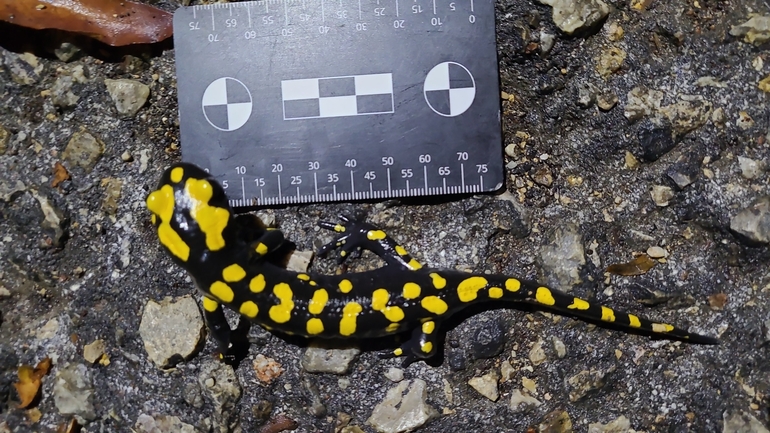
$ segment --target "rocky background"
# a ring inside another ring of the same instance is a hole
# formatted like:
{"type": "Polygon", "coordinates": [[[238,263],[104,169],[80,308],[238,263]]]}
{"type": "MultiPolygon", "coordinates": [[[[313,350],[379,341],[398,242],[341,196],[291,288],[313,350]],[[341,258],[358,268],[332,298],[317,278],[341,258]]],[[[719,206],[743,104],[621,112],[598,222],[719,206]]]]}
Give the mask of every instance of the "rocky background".
{"type": "MultiPolygon", "coordinates": [[[[276,432],[292,429],[303,432],[487,431],[492,432],[767,432],[770,421],[770,193],[769,180],[770,5],[760,0],[498,0],[496,5],[507,183],[501,194],[450,198],[430,204],[420,199],[372,204],[323,204],[259,210],[260,215],[298,245],[294,266],[306,266],[312,251],[332,238],[314,224],[343,212],[364,211],[427,265],[535,278],[572,293],[720,338],[719,346],[697,346],[622,333],[542,312],[517,310],[473,311],[450,324],[440,365],[414,364],[404,370],[396,360],[381,360],[371,345],[325,350],[252,328],[250,352],[236,370],[217,361],[206,338],[191,282],[160,250],[143,203],[164,167],[180,159],[173,52],[170,43],[122,50],[0,24],[0,432],[74,431],[76,423],[89,432],[276,432]],[[15,384],[34,392],[20,409],[15,384]],[[607,274],[610,265],[625,275],[607,274]]],[[[367,254],[351,266],[353,271],[379,266],[377,260],[367,254]]],[[[312,268],[334,272],[332,261],[313,259],[312,268]]],[[[170,11],[180,5],[169,0],[153,4],[170,11]]]]}

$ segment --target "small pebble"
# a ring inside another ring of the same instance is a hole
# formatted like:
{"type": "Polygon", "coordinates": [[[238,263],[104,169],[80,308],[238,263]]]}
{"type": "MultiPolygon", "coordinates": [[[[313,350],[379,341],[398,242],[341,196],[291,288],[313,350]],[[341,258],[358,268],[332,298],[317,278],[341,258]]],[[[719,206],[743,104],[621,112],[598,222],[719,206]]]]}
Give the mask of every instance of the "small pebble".
{"type": "Polygon", "coordinates": [[[121,160],[125,162],[130,162],[134,159],[132,154],[127,151],[126,151],[121,154],[121,160]]]}
{"type": "Polygon", "coordinates": [[[651,191],[651,195],[652,199],[656,205],[660,207],[664,207],[668,206],[670,201],[674,196],[673,190],[669,187],[660,185],[654,185],[651,191]]]}
{"type": "Polygon", "coordinates": [[[666,258],[668,255],[667,251],[663,248],[658,246],[653,246],[649,248],[648,248],[646,252],[649,257],[657,259],[660,258],[666,258]]]}
{"type": "Polygon", "coordinates": [[[390,380],[394,382],[400,382],[404,377],[404,372],[401,368],[392,367],[385,373],[385,377],[390,380]]]}

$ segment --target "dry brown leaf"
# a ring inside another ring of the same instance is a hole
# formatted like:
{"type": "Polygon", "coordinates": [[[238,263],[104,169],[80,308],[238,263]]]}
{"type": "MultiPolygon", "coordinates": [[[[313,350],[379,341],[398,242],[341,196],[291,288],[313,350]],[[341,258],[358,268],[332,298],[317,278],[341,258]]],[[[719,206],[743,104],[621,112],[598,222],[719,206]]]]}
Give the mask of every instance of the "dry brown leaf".
{"type": "Polygon", "coordinates": [[[77,422],[75,418],[72,418],[69,423],[63,424],[58,424],[56,432],[59,433],[76,433],[81,430],[81,426],[77,422]]]}
{"type": "Polygon", "coordinates": [[[172,14],[154,7],[125,0],[0,0],[0,20],[34,29],[57,29],[87,35],[109,45],[118,46],[159,42],[166,39],[172,35],[172,14]]]}
{"type": "Polygon", "coordinates": [[[644,274],[654,267],[657,263],[657,261],[653,260],[646,254],[641,254],[629,262],[621,264],[613,264],[607,267],[607,272],[618,275],[629,276],[640,275],[644,274]]]}
{"type": "Polygon", "coordinates": [[[54,166],[53,171],[53,179],[51,185],[52,187],[56,187],[64,181],[70,179],[70,175],[66,169],[61,163],[57,161],[54,166]]]}
{"type": "Polygon", "coordinates": [[[34,368],[28,365],[22,365],[18,370],[19,382],[14,384],[20,399],[20,408],[26,408],[33,402],[39,391],[41,384],[41,378],[47,374],[50,369],[51,363],[50,358],[45,358],[34,368]]]}

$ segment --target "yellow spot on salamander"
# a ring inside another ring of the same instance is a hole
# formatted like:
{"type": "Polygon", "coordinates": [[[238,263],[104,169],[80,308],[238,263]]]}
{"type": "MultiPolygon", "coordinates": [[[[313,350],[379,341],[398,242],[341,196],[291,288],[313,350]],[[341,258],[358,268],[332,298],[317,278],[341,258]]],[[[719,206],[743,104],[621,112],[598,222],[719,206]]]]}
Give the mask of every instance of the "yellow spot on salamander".
{"type": "Polygon", "coordinates": [[[189,178],[185,185],[185,189],[192,202],[190,211],[190,215],[198,222],[199,228],[206,236],[206,247],[213,251],[218,251],[226,245],[223,236],[223,231],[228,224],[230,216],[230,212],[227,209],[208,205],[208,201],[213,197],[213,189],[209,181],[204,179],[195,179],[189,178]]]}
{"type": "Polygon", "coordinates": [[[324,326],[322,321],[318,318],[312,318],[307,321],[306,328],[308,335],[316,335],[322,333],[324,330],[324,326]]]}
{"type": "Polygon", "coordinates": [[[190,248],[182,239],[176,231],[166,222],[162,222],[158,228],[158,236],[161,243],[175,256],[184,262],[188,260],[190,252],[190,248]]]}
{"type": "Polygon", "coordinates": [[[259,293],[263,291],[266,285],[265,278],[263,274],[259,274],[251,279],[249,286],[251,292],[255,293],[259,293]]]}
{"type": "Polygon", "coordinates": [[[304,281],[308,281],[310,280],[310,276],[306,274],[301,273],[297,275],[297,278],[304,281]]]}
{"type": "Polygon", "coordinates": [[[488,282],[484,277],[474,276],[464,280],[458,285],[457,290],[458,297],[461,302],[469,302],[476,299],[478,291],[484,288],[488,282]]]}
{"type": "Polygon", "coordinates": [[[513,292],[517,292],[521,287],[521,283],[518,279],[510,278],[506,280],[505,285],[506,290],[513,292]]]}
{"type": "Polygon", "coordinates": [[[602,313],[601,320],[609,322],[614,322],[615,318],[614,311],[608,307],[602,306],[601,309],[602,313]]]}
{"type": "Polygon", "coordinates": [[[447,286],[446,285],[446,279],[436,273],[430,273],[429,275],[432,279],[434,287],[437,289],[442,289],[447,286]]]}
{"type": "Polygon", "coordinates": [[[146,201],[146,206],[151,212],[159,217],[161,221],[158,227],[158,233],[159,241],[168,249],[170,253],[184,262],[189,259],[190,249],[189,247],[175,230],[170,226],[170,222],[173,216],[174,210],[174,193],[173,188],[169,185],[165,185],[159,189],[153,192],[149,195],[146,201]]]}
{"type": "Polygon", "coordinates": [[[264,244],[260,242],[256,247],[255,250],[258,255],[263,256],[267,254],[269,250],[267,246],[264,244]]]}
{"type": "Polygon", "coordinates": [[[258,307],[253,301],[247,301],[240,305],[239,313],[250,318],[255,318],[258,313],[258,307]]]}
{"type": "Polygon", "coordinates": [[[408,253],[406,249],[399,245],[396,245],[395,248],[396,253],[400,255],[400,256],[404,256],[408,255],[408,253]]]}
{"type": "Polygon", "coordinates": [[[409,282],[404,284],[403,289],[403,297],[407,299],[415,299],[419,297],[421,292],[420,286],[415,283],[409,282]]]}
{"type": "Polygon", "coordinates": [[[343,307],[342,316],[339,327],[340,334],[344,336],[349,336],[355,333],[357,325],[357,316],[363,309],[361,305],[356,302],[349,302],[343,307]]]}
{"type": "Polygon", "coordinates": [[[433,346],[432,342],[426,342],[421,345],[421,351],[424,353],[429,353],[432,351],[433,347],[433,346]]]}
{"type": "Polygon", "coordinates": [[[422,268],[422,266],[417,260],[413,259],[409,261],[407,265],[413,270],[417,270],[422,268]]]}
{"type": "Polygon", "coordinates": [[[654,323],[653,322],[652,327],[653,332],[660,333],[664,333],[669,332],[675,328],[672,325],[659,323],[654,323]]]}
{"type": "Polygon", "coordinates": [[[272,320],[277,323],[285,323],[290,320],[293,307],[294,309],[293,294],[289,285],[285,283],[278,283],[273,289],[273,294],[279,299],[280,303],[271,307],[269,311],[269,315],[272,320]]]}
{"type": "Polygon", "coordinates": [[[175,183],[179,183],[182,179],[184,175],[184,169],[180,167],[176,167],[171,171],[170,176],[170,180],[175,183]]]}
{"type": "Polygon", "coordinates": [[[385,288],[381,288],[374,291],[372,295],[372,310],[382,312],[387,319],[392,322],[398,322],[404,319],[405,315],[402,309],[397,306],[386,306],[391,294],[385,288]]]}
{"type": "Polygon", "coordinates": [[[544,305],[553,306],[556,302],[549,288],[543,287],[538,287],[535,295],[536,301],[544,305]]]}
{"type": "Polygon", "coordinates": [[[434,314],[444,314],[448,310],[448,306],[446,302],[440,298],[436,296],[427,296],[421,300],[421,306],[426,310],[434,314]]]}
{"type": "Polygon", "coordinates": [[[488,291],[489,297],[494,299],[498,299],[502,297],[504,293],[502,289],[498,287],[491,287],[488,291]]]}
{"type": "Polygon", "coordinates": [[[383,288],[379,288],[373,292],[372,297],[372,309],[375,311],[381,311],[385,309],[389,300],[390,296],[389,292],[383,288]]]}
{"type": "Polygon", "coordinates": [[[312,314],[316,315],[321,314],[326,305],[328,301],[328,292],[322,288],[315,291],[309,303],[308,307],[308,311],[312,314]]]}
{"type": "Polygon", "coordinates": [[[154,214],[152,214],[151,217],[151,223],[154,225],[158,224],[157,223],[157,216],[154,214]]]}
{"type": "Polygon", "coordinates": [[[641,324],[640,320],[637,316],[630,314],[628,314],[629,326],[636,328],[640,328],[641,324]]]}
{"type": "Polygon", "coordinates": [[[341,233],[345,232],[345,227],[339,224],[338,224],[334,226],[334,231],[341,233]]]}
{"type": "Polygon", "coordinates": [[[234,297],[234,293],[232,289],[225,283],[220,281],[215,281],[217,282],[212,283],[209,289],[209,291],[211,294],[225,303],[229,303],[233,301],[234,297]]]}
{"type": "Polygon", "coordinates": [[[400,348],[398,348],[394,350],[393,353],[395,356],[402,356],[403,354],[403,350],[400,348]]]}
{"type": "Polygon", "coordinates": [[[386,235],[384,231],[380,230],[371,230],[367,232],[367,239],[372,240],[381,240],[386,238],[386,235]]]}
{"type": "Polygon", "coordinates": [[[426,334],[431,334],[434,332],[435,328],[435,322],[431,321],[430,321],[423,323],[421,328],[423,333],[426,334]]]}
{"type": "Polygon", "coordinates": [[[397,323],[391,323],[385,328],[386,332],[393,332],[397,331],[400,327],[401,326],[397,323]]]}
{"type": "Polygon", "coordinates": [[[209,312],[213,312],[217,309],[219,305],[216,301],[212,299],[207,297],[203,297],[203,306],[204,310],[209,312]]]}
{"type": "Polygon", "coordinates": [[[237,264],[232,264],[224,269],[222,274],[223,278],[226,282],[237,282],[241,280],[246,276],[246,272],[242,267],[237,264]]]}
{"type": "Polygon", "coordinates": [[[586,310],[590,308],[590,304],[586,301],[576,297],[573,299],[573,303],[567,306],[568,309],[571,309],[586,310]]]}
{"type": "Polygon", "coordinates": [[[353,286],[351,282],[347,279],[344,279],[339,282],[338,288],[339,287],[340,292],[344,293],[348,293],[352,290],[353,286]]]}

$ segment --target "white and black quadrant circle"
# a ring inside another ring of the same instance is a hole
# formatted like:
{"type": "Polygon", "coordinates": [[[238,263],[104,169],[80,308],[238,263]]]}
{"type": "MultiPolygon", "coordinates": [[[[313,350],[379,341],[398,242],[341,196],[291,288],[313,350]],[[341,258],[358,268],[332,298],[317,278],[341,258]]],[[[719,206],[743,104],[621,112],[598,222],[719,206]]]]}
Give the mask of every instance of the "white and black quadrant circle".
{"type": "Polygon", "coordinates": [[[224,131],[233,131],[238,129],[246,123],[252,113],[252,97],[247,87],[239,80],[229,77],[222,77],[210,83],[203,94],[202,107],[205,118],[214,128],[224,131]]]}
{"type": "Polygon", "coordinates": [[[475,96],[475,81],[469,70],[460,63],[450,61],[441,63],[432,68],[427,75],[424,82],[424,96],[427,103],[432,110],[443,117],[453,117],[464,113],[473,103],[475,96]]]}

